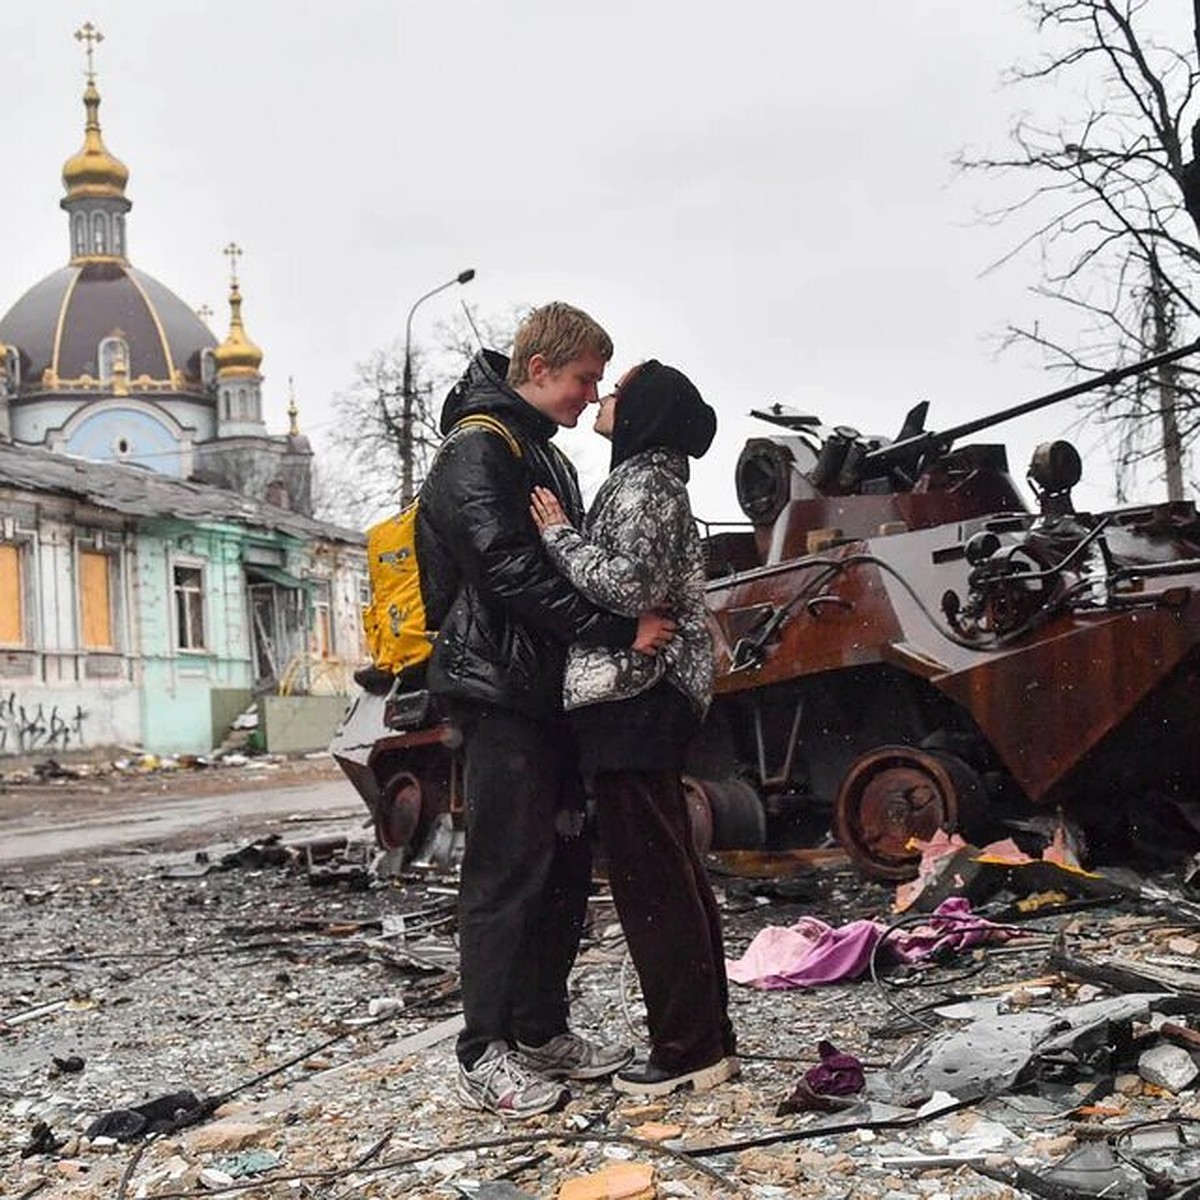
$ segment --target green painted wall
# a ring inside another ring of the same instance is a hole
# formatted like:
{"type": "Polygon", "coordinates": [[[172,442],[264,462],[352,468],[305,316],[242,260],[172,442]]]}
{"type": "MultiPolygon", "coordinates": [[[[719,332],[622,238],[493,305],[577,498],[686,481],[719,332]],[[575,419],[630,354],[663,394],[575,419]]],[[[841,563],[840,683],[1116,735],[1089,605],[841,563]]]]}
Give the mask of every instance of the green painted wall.
{"type": "Polygon", "coordinates": [[[143,745],[157,753],[208,753],[225,730],[214,731],[213,691],[231,689],[248,693],[253,683],[247,590],[242,558],[247,544],[276,546],[284,563],[299,554],[299,544],[293,540],[221,525],[209,527],[173,521],[144,526],[138,552],[134,603],[141,630],[143,657],[143,745]],[[200,566],[204,572],[204,650],[178,649],[173,574],[175,566],[200,566]]]}

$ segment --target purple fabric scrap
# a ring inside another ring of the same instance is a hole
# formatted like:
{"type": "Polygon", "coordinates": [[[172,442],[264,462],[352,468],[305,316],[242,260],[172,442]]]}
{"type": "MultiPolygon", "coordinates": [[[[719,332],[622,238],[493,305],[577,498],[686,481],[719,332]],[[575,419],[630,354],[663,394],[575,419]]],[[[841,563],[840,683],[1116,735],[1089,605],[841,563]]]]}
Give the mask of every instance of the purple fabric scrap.
{"type": "Polygon", "coordinates": [[[852,1106],[854,1101],[849,1099],[865,1088],[865,1073],[862,1063],[854,1056],[840,1051],[830,1042],[823,1040],[818,1045],[819,1063],[805,1072],[790,1095],[777,1108],[776,1115],[780,1116],[807,1111],[839,1111],[852,1106]]]}
{"type": "MultiPolygon", "coordinates": [[[[889,926],[872,920],[857,920],[837,929],[814,917],[804,917],[789,927],[767,926],[756,935],[741,958],[726,962],[729,980],[766,990],[808,987],[856,979],[868,971],[872,953],[889,926]]],[[[972,915],[968,899],[957,895],[942,902],[924,925],[890,932],[881,953],[881,962],[915,962],[945,950],[960,951],[1008,935],[984,919],[972,915]]]]}
{"type": "Polygon", "coordinates": [[[840,1051],[830,1042],[823,1040],[818,1044],[819,1064],[806,1071],[802,1078],[814,1094],[828,1096],[848,1096],[861,1091],[865,1085],[864,1069],[860,1060],[854,1056],[840,1051]]]}

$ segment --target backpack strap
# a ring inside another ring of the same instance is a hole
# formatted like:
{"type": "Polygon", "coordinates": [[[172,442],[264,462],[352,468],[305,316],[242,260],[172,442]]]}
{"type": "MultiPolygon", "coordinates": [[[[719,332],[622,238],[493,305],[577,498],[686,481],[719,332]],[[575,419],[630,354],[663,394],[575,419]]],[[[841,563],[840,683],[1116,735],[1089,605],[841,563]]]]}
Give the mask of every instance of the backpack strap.
{"type": "Polygon", "coordinates": [[[476,413],[467,415],[456,422],[452,428],[451,432],[464,427],[478,427],[487,429],[499,435],[504,439],[513,455],[518,458],[523,458],[523,453],[520,443],[512,432],[501,420],[487,413],[476,413]]]}

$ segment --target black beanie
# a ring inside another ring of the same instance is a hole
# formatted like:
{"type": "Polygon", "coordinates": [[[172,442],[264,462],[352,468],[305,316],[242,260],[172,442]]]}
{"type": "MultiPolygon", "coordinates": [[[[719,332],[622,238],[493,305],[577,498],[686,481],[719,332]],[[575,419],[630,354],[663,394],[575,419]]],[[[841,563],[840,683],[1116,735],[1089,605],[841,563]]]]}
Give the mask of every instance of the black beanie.
{"type": "Polygon", "coordinates": [[[677,450],[698,459],[707,451],[715,436],[717,421],[715,411],[704,401],[695,385],[681,372],[652,358],[640,365],[619,392],[613,431],[612,467],[647,448],[663,447],[677,450]]]}

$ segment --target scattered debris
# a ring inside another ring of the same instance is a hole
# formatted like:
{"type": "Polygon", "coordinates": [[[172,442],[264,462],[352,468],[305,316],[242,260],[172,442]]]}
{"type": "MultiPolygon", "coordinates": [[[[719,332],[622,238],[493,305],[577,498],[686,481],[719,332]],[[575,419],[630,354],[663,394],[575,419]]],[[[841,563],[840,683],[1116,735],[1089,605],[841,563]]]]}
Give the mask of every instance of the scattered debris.
{"type": "Polygon", "coordinates": [[[1135,993],[1063,1008],[1005,1011],[997,1000],[963,1028],[936,1034],[900,1058],[880,1081],[870,1080],[867,1089],[889,1102],[902,1105],[918,1104],[938,1092],[946,1092],[962,1100],[974,1100],[1013,1089],[1037,1077],[1039,1068],[1052,1063],[1066,1068],[1070,1083],[1112,1071],[1114,1050],[1119,1043],[1129,1047],[1133,1020],[1148,1021],[1152,1011],[1166,1011],[1173,1006],[1171,995],[1135,993]]]}
{"type": "MultiPolygon", "coordinates": [[[[997,1200],[1016,1191],[1033,1196],[1167,1196],[1200,1182],[1196,1064],[1200,1056],[1200,936],[1172,876],[1107,879],[1108,894],[1082,897],[1055,885],[1025,895],[1002,889],[983,908],[956,894],[941,914],[893,914],[891,886],[864,884],[837,862],[760,863],[751,879],[732,877],[727,855],[713,874],[731,956],[737,962],[767,929],[875,927],[864,971],[824,983],[819,991],[735,987],[731,1000],[743,1075],[711,1091],[642,1104],[618,1098],[603,1080],[575,1084],[565,1111],[511,1125],[461,1108],[454,1096],[454,1039],[461,1025],[455,933],[457,877],[452,863],[410,861],[389,878],[375,872],[365,838],[304,836],[294,840],[263,836],[184,855],[27,866],[0,881],[0,1145],[13,1167],[0,1170],[0,1192],[72,1200],[99,1195],[139,1198],[222,1190],[467,1200],[643,1195],[693,1200],[840,1200],[848,1194],[904,1200],[997,1200]],[[888,949],[913,937],[943,949],[903,961],[888,949]],[[314,870],[342,874],[314,888],[314,870]]],[[[572,978],[573,1015],[579,1030],[645,1044],[644,1011],[610,898],[599,881],[590,902],[588,932],[572,978]]]]}
{"type": "Polygon", "coordinates": [[[1174,1094],[1183,1093],[1200,1075],[1200,1070],[1190,1053],[1178,1046],[1166,1043],[1162,1043],[1144,1051],[1137,1060],[1138,1074],[1147,1082],[1174,1094]]]}
{"type": "Polygon", "coordinates": [[[1073,898],[1109,900],[1120,895],[1122,888],[1105,875],[1083,870],[1076,855],[1074,840],[1059,823],[1039,858],[1031,857],[1009,838],[979,847],[967,843],[958,835],[939,831],[930,839],[912,844],[921,853],[916,879],[897,885],[896,910],[933,912],[950,897],[964,897],[976,908],[1004,892],[1018,904],[1023,898],[1039,896],[1056,899],[1025,907],[1031,911],[1050,902],[1062,904],[1073,898]]]}

